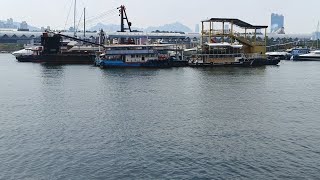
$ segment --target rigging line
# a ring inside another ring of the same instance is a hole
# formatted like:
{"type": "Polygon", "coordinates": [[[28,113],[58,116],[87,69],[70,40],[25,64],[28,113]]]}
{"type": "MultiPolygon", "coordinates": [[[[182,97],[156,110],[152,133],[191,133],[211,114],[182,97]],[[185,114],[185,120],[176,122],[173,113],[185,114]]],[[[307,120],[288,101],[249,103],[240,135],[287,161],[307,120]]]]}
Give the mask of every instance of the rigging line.
{"type": "Polygon", "coordinates": [[[87,25],[88,24],[95,23],[96,22],[100,22],[100,21],[109,17],[113,17],[118,15],[116,14],[110,14],[109,16],[105,16],[94,18],[96,19],[86,20],[87,25]]]}
{"type": "Polygon", "coordinates": [[[112,16],[118,16],[118,13],[112,12],[110,12],[103,15],[99,16],[98,16],[90,20],[95,20],[107,17],[112,16]]]}
{"type": "Polygon", "coordinates": [[[106,11],[98,14],[94,16],[89,17],[88,19],[91,19],[96,17],[103,16],[103,15],[111,13],[116,12],[117,9],[112,9],[107,11],[106,11]]]}
{"type": "Polygon", "coordinates": [[[73,0],[71,2],[71,4],[69,10],[69,11],[65,24],[64,28],[65,30],[69,19],[69,18],[71,11],[72,6],[73,4],[73,0]]]}
{"type": "Polygon", "coordinates": [[[102,22],[105,23],[109,21],[109,22],[114,19],[118,17],[119,16],[115,16],[111,17],[108,17],[102,18],[97,21],[88,23],[85,23],[89,26],[90,26],[94,24],[99,22],[102,23],[102,22]]]}
{"type": "Polygon", "coordinates": [[[98,16],[87,18],[88,20],[86,21],[91,21],[99,18],[105,16],[107,16],[112,15],[117,13],[113,11],[109,11],[111,12],[107,12],[98,16]]]}
{"type": "MultiPolygon", "coordinates": [[[[90,18],[92,19],[86,20],[86,24],[90,26],[90,24],[94,24],[96,22],[100,22],[104,20],[110,19],[111,18],[115,18],[113,17],[118,16],[118,11],[115,7],[114,9],[109,10],[105,12],[98,14],[101,16],[97,17],[93,16],[90,18]]],[[[73,22],[69,23],[68,24],[67,20],[64,28],[65,31],[66,29],[66,27],[69,26],[71,27],[73,24],[73,22]]],[[[72,6],[73,2],[70,7],[69,16],[71,11],[72,6]]],[[[80,24],[81,25],[83,25],[82,21],[80,24]]],[[[86,19],[88,19],[87,17],[86,19]]]]}
{"type": "MultiPolygon", "coordinates": [[[[96,17],[95,19],[87,20],[86,19],[86,24],[89,26],[92,24],[99,22],[100,22],[105,19],[108,18],[114,18],[114,17],[119,15],[117,14],[110,14],[110,16],[104,17],[96,17]]],[[[70,23],[65,26],[69,26],[71,27],[73,23],[70,23]]],[[[79,26],[81,26],[85,23],[81,22],[80,21],[79,26]]]]}
{"type": "Polygon", "coordinates": [[[102,12],[96,15],[97,16],[99,16],[105,14],[109,12],[116,11],[117,9],[118,8],[113,8],[104,12],[102,12]]]}
{"type": "Polygon", "coordinates": [[[82,13],[79,20],[76,30],[77,31],[78,31],[80,23],[82,19],[82,17],[84,12],[82,12],[82,13]]]}
{"type": "MultiPolygon", "coordinates": [[[[94,27],[96,25],[91,24],[87,26],[90,27],[89,29],[94,27]]],[[[108,22],[107,23],[112,21],[104,21],[105,23],[108,22]]],[[[107,19],[110,20],[112,20],[112,18],[107,19]]],[[[110,24],[111,24],[111,23],[110,22],[110,24]]]]}
{"type": "Polygon", "coordinates": [[[116,16],[114,15],[110,16],[109,16],[97,18],[93,20],[89,21],[85,21],[88,23],[93,23],[100,22],[105,19],[110,17],[111,18],[116,16]]]}
{"type": "Polygon", "coordinates": [[[110,17],[106,17],[99,19],[99,22],[103,22],[113,19],[117,17],[118,19],[118,16],[108,16],[110,17]]]}

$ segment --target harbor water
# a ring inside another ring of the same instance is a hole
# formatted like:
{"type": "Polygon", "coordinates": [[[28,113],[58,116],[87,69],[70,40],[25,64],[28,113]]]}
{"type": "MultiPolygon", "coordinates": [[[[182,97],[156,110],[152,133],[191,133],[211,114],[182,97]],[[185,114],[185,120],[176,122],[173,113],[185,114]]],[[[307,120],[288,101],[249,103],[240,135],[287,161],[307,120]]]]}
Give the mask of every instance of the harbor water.
{"type": "Polygon", "coordinates": [[[17,63],[11,54],[0,54],[0,179],[154,179],[318,179],[320,175],[320,62],[302,62],[282,61],[279,66],[271,66],[255,68],[182,68],[156,69],[102,69],[88,65],[51,66],[29,63],[17,63]]]}

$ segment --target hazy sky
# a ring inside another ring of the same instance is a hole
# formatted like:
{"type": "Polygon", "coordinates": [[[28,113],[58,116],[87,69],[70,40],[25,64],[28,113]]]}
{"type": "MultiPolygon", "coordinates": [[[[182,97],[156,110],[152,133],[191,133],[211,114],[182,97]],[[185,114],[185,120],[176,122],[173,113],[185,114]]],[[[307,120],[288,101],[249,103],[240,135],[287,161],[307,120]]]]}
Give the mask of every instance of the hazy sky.
{"type": "MultiPolygon", "coordinates": [[[[122,4],[126,5],[129,18],[132,22],[134,26],[142,27],[162,25],[167,23],[180,22],[194,29],[195,25],[205,18],[212,17],[227,17],[238,18],[253,24],[266,25],[270,25],[270,16],[272,12],[284,14],[285,18],[285,29],[287,33],[309,33],[316,31],[318,20],[320,20],[320,0],[250,0],[230,0],[226,1],[216,0],[77,0],[78,4],[78,19],[81,15],[80,9],[86,6],[87,10],[87,17],[93,17],[109,10],[114,9],[122,4]]],[[[26,21],[31,25],[40,26],[50,26],[56,28],[64,28],[69,12],[70,6],[74,0],[1,0],[0,13],[0,19],[4,20],[11,17],[16,21],[26,21]]],[[[91,23],[103,22],[101,23],[118,23],[119,19],[115,12],[91,23]]],[[[69,15],[68,28],[72,23],[72,14],[69,15]]]]}

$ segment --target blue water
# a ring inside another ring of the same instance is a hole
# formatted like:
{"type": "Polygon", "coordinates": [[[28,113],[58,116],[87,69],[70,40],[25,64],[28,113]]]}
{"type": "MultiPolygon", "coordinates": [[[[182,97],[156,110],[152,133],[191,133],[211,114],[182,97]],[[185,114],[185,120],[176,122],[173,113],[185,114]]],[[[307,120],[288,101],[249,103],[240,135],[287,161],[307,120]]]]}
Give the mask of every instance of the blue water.
{"type": "Polygon", "coordinates": [[[279,66],[271,66],[259,68],[195,68],[151,69],[102,69],[91,66],[46,66],[38,64],[16,62],[11,55],[0,54],[0,179],[154,179],[320,179],[320,62],[281,62],[279,66]]]}

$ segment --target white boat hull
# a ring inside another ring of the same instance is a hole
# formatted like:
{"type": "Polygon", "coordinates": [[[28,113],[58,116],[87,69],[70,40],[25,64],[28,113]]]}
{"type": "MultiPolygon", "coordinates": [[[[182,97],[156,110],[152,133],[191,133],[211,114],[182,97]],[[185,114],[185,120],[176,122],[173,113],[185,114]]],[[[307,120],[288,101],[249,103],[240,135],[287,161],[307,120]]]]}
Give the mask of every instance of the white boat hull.
{"type": "Polygon", "coordinates": [[[299,61],[320,61],[320,57],[306,56],[300,56],[296,59],[299,61]]]}

